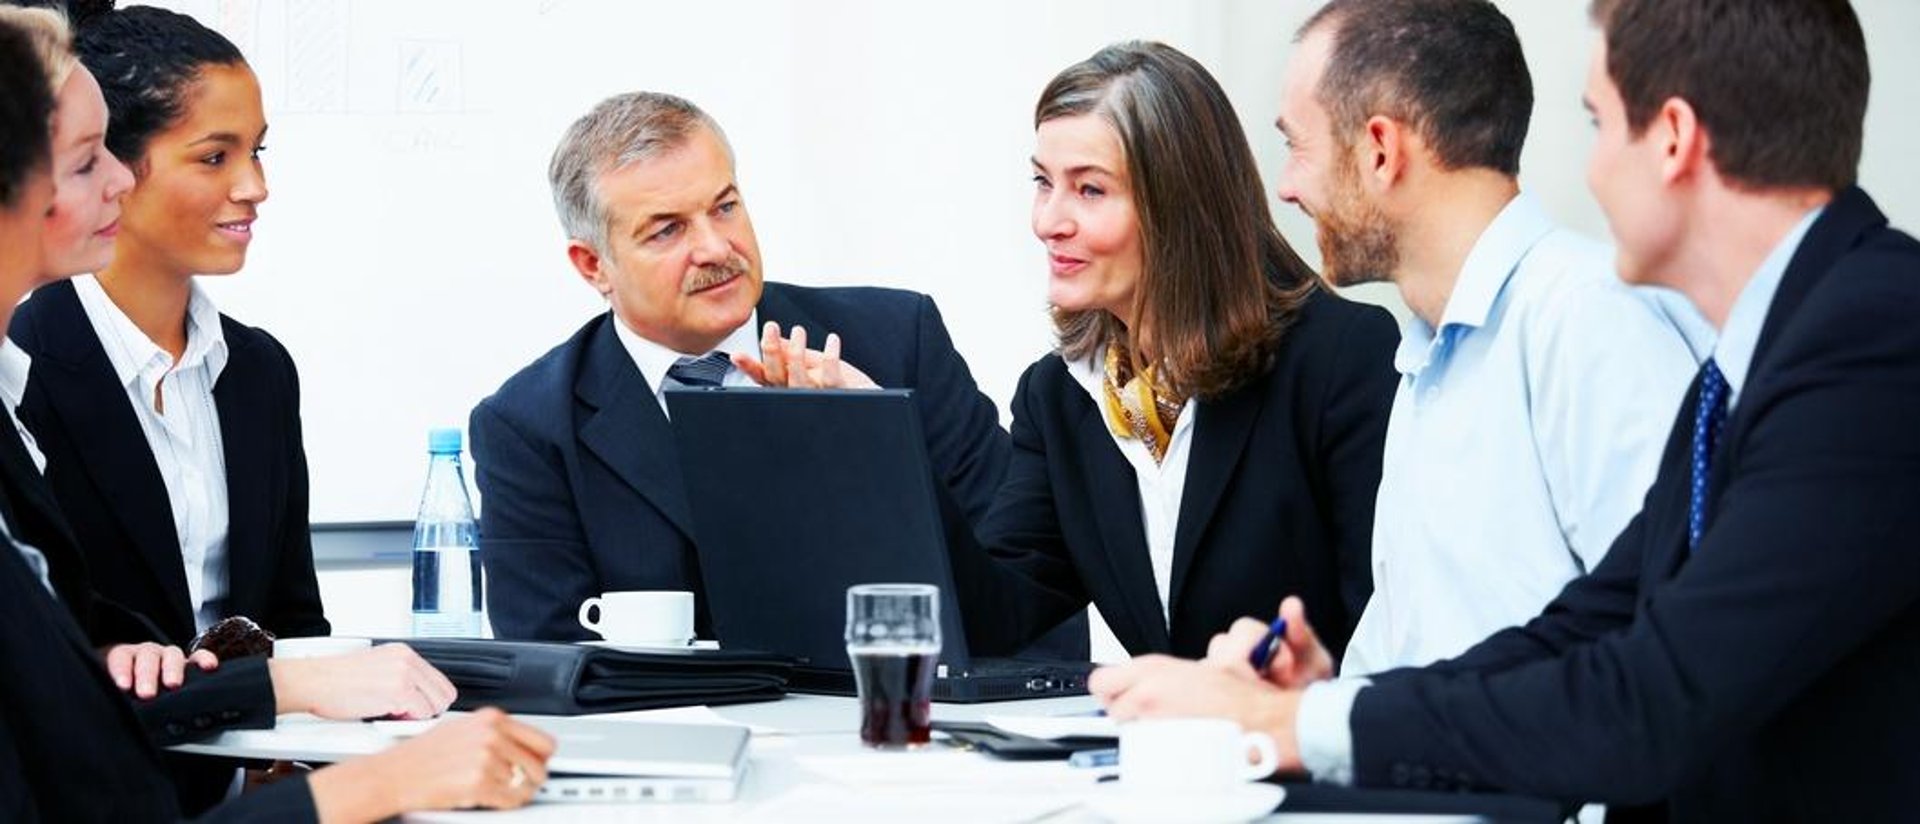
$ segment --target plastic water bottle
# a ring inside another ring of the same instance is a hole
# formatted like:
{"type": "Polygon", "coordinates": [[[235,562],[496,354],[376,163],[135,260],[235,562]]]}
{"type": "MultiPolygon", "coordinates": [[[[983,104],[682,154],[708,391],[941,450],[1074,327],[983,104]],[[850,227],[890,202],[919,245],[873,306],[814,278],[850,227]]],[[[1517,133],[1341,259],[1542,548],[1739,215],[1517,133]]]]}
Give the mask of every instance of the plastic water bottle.
{"type": "Polygon", "coordinates": [[[414,637],[480,637],[482,633],[482,570],[477,548],[477,524],[464,481],[461,462],[462,434],[458,428],[440,428],[429,431],[430,466],[413,537],[412,615],[414,637]]]}

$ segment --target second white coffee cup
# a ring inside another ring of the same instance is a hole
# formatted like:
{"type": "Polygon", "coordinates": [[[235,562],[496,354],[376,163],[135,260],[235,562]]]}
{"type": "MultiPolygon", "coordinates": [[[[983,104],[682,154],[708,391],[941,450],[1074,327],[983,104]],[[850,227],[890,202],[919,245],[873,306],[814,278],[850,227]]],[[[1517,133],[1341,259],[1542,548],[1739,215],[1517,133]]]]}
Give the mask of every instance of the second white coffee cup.
{"type": "Polygon", "coordinates": [[[1120,726],[1120,784],[1127,790],[1188,793],[1222,790],[1272,774],[1279,764],[1276,745],[1270,736],[1257,732],[1244,732],[1237,723],[1224,719],[1186,718],[1133,721],[1120,726]],[[1258,761],[1248,759],[1251,753],[1258,753],[1258,761]]]}
{"type": "Polygon", "coordinates": [[[583,627],[599,634],[610,643],[644,646],[685,646],[691,642],[694,632],[694,595],[686,591],[624,591],[606,593],[582,601],[577,618],[583,627]]]}

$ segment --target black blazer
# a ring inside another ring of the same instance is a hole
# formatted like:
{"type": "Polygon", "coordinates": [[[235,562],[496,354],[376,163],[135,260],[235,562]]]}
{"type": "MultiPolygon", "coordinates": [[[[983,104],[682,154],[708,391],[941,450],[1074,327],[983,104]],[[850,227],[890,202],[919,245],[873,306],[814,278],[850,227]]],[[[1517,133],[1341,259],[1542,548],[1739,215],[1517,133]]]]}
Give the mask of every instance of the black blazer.
{"type": "Polygon", "coordinates": [[[1687,395],[1645,505],[1590,576],[1571,582],[1541,616],[1431,668],[1384,673],[1358,695],[1351,718],[1357,779],[1363,784],[1493,788],[1570,800],[1639,805],[1664,799],[1674,820],[1910,821],[1920,803],[1920,473],[1920,244],[1894,229],[1864,192],[1851,188],[1828,205],[1793,256],[1768,312],[1748,376],[1713,457],[1708,524],[1696,550],[1686,550],[1692,421],[1699,383],[1687,395]]]}
{"type": "Polygon", "coordinates": [[[95,648],[118,644],[163,640],[163,634],[151,620],[94,592],[87,562],[44,477],[35,466],[11,420],[5,426],[0,428],[0,503],[0,517],[4,517],[15,539],[37,548],[46,560],[49,581],[59,600],[95,648]]]}
{"type": "MultiPolygon", "coordinates": [[[[514,376],[473,410],[469,427],[482,502],[481,543],[491,621],[500,637],[566,640],[591,638],[576,620],[580,601],[608,590],[687,589],[695,592],[698,630],[710,631],[690,515],[669,422],[614,330],[611,313],[602,313],[562,344],[514,376]]],[[[1008,447],[994,404],[979,392],[930,298],[916,293],[872,288],[809,288],[767,282],[758,308],[760,320],[805,328],[811,341],[837,331],[845,342],[843,357],[885,387],[914,389],[933,466],[969,515],[983,515],[1005,470],[1008,447]]],[[[743,479],[742,493],[749,492],[754,479],[743,479]]]]}
{"type": "MultiPolygon", "coordinates": [[[[15,313],[9,336],[34,359],[20,414],[48,459],[47,476],[86,556],[95,588],[102,594],[154,620],[170,643],[186,646],[197,633],[167,491],[139,422],[71,283],[63,281],[39,289],[15,313]]],[[[328,634],[313,565],[308,515],[308,482],[299,415],[299,388],[293,361],[283,346],[267,333],[221,316],[230,358],[213,390],[223,439],[229,507],[227,615],[246,615],[281,637],[328,634]]]]}
{"type": "Polygon", "coordinates": [[[1223,397],[1199,402],[1176,532],[1168,628],[1152,573],[1135,472],[1110,435],[1102,412],[1057,354],[1047,356],[1026,370],[1014,400],[1013,457],[1006,480],[980,533],[991,554],[960,550],[951,552],[971,646],[977,654],[1003,654],[1092,601],[1129,652],[1203,656],[1209,640],[1238,617],[1270,615],[1285,594],[1299,593],[1336,656],[1342,649],[1371,593],[1369,565],[1372,522],[1386,423],[1398,379],[1390,363],[1399,335],[1387,312],[1319,290],[1310,295],[1265,373],[1223,397]]]}
{"type": "MultiPolygon", "coordinates": [[[[112,684],[85,632],[29,571],[15,547],[0,540],[0,658],[26,668],[0,680],[0,821],[145,821],[177,818],[175,789],[156,745],[167,746],[193,740],[223,729],[270,727],[274,721],[273,692],[264,657],[229,661],[212,674],[190,670],[186,684],[136,708],[112,684]]],[[[27,457],[11,422],[0,416],[0,510],[14,539],[33,546],[47,557],[50,578],[68,607],[103,603],[91,595],[62,516],[27,457]]],[[[304,780],[295,780],[215,811],[212,820],[314,820],[313,802],[304,780]]]]}

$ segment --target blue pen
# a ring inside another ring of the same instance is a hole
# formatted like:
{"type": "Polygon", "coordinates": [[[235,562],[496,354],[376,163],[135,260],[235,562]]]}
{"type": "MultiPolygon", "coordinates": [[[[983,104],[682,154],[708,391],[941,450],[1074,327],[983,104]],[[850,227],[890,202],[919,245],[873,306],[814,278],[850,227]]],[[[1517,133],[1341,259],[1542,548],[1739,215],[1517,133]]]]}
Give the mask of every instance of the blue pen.
{"type": "Polygon", "coordinates": [[[1103,749],[1074,751],[1067,759],[1069,766],[1077,768],[1088,768],[1111,767],[1117,765],[1119,760],[1119,750],[1111,748],[1103,749]]]}
{"type": "Polygon", "coordinates": [[[1287,626],[1285,617],[1276,617],[1271,624],[1267,633],[1251,652],[1249,662],[1257,674],[1265,675],[1280,645],[1284,643],[1287,626]]]}

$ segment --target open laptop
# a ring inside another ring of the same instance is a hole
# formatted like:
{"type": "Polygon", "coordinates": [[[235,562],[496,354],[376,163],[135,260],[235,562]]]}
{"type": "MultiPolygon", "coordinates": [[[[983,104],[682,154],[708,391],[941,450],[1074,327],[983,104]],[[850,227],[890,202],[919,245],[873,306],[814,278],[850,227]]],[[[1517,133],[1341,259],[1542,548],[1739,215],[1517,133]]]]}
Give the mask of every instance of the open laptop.
{"type": "Polygon", "coordinates": [[[679,724],[559,717],[527,717],[522,719],[554,736],[558,746],[549,764],[549,778],[536,795],[537,802],[725,802],[734,800],[746,770],[750,732],[745,726],[679,724]]]}
{"type": "Polygon", "coordinates": [[[697,536],[696,545],[715,633],[722,645],[793,655],[800,659],[790,689],[851,695],[855,686],[844,644],[845,592],[850,585],[877,582],[928,583],[939,587],[943,644],[933,695],[938,701],[975,702],[1084,694],[1090,663],[971,658],[955,593],[940,511],[919,418],[910,390],[851,391],[742,388],[669,389],[666,394],[697,536]]]}

